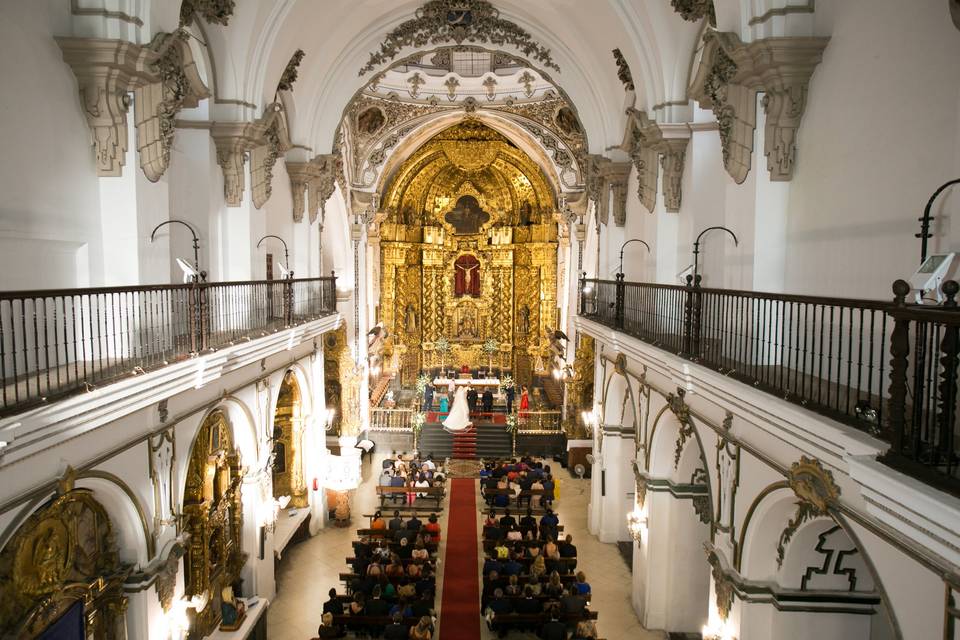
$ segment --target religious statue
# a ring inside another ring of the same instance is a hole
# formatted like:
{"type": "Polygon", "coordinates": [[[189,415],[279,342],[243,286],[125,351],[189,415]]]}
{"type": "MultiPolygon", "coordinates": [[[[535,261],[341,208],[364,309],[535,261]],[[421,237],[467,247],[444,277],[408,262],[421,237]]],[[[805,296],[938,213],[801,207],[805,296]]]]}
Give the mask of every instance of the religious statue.
{"type": "Polygon", "coordinates": [[[412,303],[406,306],[404,314],[405,316],[405,321],[404,325],[406,333],[413,336],[417,331],[417,318],[416,311],[412,303]]]}
{"type": "Polygon", "coordinates": [[[457,336],[461,338],[477,338],[477,331],[476,322],[471,312],[465,310],[460,317],[457,327],[457,336]]]}
{"type": "Polygon", "coordinates": [[[530,308],[526,305],[524,305],[519,309],[518,314],[517,325],[518,335],[525,336],[528,334],[530,326],[530,308]]]}
{"type": "Polygon", "coordinates": [[[466,295],[477,297],[480,295],[480,264],[478,259],[474,255],[466,254],[459,257],[454,263],[455,273],[455,279],[454,296],[459,297],[466,295]]]}
{"type": "Polygon", "coordinates": [[[222,619],[221,630],[227,631],[236,630],[240,625],[245,617],[245,604],[234,597],[233,587],[227,586],[222,589],[221,613],[222,619]]]}
{"type": "Polygon", "coordinates": [[[453,226],[457,235],[467,235],[479,233],[483,225],[490,220],[490,215],[481,209],[479,203],[475,197],[468,195],[464,195],[458,200],[454,209],[445,216],[445,220],[453,226]]]}
{"type": "Polygon", "coordinates": [[[341,385],[342,397],[342,403],[341,436],[355,436],[359,433],[360,425],[360,385],[362,377],[362,370],[358,367],[340,365],[344,367],[343,374],[343,381],[341,385]]]}
{"type": "Polygon", "coordinates": [[[360,113],[357,119],[357,127],[361,134],[368,135],[373,135],[382,127],[385,121],[385,117],[382,111],[376,107],[370,107],[360,113]]]}

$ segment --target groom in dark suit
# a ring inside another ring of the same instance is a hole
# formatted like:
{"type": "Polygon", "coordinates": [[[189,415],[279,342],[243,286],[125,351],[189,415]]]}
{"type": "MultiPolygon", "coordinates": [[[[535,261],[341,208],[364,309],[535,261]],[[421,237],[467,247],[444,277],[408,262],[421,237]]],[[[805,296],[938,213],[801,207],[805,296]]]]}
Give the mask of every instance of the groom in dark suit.
{"type": "Polygon", "coordinates": [[[492,413],[493,407],[494,397],[492,392],[488,386],[484,391],[482,395],[482,411],[488,414],[492,413]]]}
{"type": "Polygon", "coordinates": [[[471,414],[475,413],[477,409],[478,398],[478,394],[476,390],[472,387],[470,387],[467,392],[466,397],[471,414]]]}
{"type": "Polygon", "coordinates": [[[505,388],[506,402],[506,410],[507,414],[512,413],[512,409],[515,396],[515,387],[511,385],[505,388]]]}
{"type": "Polygon", "coordinates": [[[434,392],[432,385],[428,384],[424,390],[423,411],[430,411],[432,408],[434,392]]]}

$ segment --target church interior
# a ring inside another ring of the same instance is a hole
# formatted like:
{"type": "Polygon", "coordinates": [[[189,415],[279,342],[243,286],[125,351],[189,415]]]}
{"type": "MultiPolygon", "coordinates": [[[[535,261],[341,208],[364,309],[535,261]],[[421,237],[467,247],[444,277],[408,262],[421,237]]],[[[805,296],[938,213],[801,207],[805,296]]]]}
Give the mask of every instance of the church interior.
{"type": "Polygon", "coordinates": [[[0,637],[50,640],[201,640],[368,638],[427,640],[960,640],[960,311],[960,3],[955,0],[10,0],[0,3],[0,127],[8,152],[0,167],[0,637]]]}

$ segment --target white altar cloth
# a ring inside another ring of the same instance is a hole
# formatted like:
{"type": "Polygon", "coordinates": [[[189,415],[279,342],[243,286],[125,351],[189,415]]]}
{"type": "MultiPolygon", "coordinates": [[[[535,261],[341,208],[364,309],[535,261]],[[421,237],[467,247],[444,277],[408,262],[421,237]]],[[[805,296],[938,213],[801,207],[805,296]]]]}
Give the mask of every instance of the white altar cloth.
{"type": "MultiPolygon", "coordinates": [[[[488,386],[499,387],[500,383],[500,380],[496,378],[481,378],[477,379],[454,379],[453,383],[458,386],[462,386],[466,385],[480,387],[488,386]]],[[[433,384],[436,387],[448,387],[451,381],[449,378],[438,378],[440,377],[434,379],[433,384]]]]}

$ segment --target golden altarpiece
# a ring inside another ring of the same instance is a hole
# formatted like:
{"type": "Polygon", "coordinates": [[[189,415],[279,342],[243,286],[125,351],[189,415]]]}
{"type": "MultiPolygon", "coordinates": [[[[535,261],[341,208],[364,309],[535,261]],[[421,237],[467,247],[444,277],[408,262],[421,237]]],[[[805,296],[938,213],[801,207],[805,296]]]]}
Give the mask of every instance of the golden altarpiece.
{"type": "Polygon", "coordinates": [[[393,175],[382,200],[386,216],[380,227],[381,266],[380,319],[391,335],[401,368],[403,384],[412,384],[420,370],[444,366],[510,369],[518,382],[526,385],[547,357],[546,327],[557,327],[557,229],[554,195],[538,164],[508,139],[478,121],[468,120],[442,131],[419,148],[393,175]]]}
{"type": "Polygon", "coordinates": [[[308,506],[307,489],[303,471],[303,452],[304,418],[302,412],[301,390],[295,374],[291,371],[287,371],[282,381],[278,396],[274,420],[274,442],[272,476],[274,497],[290,496],[290,506],[300,508],[308,506]]]}
{"type": "Polygon", "coordinates": [[[207,604],[195,613],[191,628],[191,637],[201,638],[215,630],[220,621],[224,587],[231,587],[238,581],[247,556],[242,550],[241,536],[243,520],[241,494],[242,472],[239,451],[234,447],[232,431],[226,415],[221,410],[214,410],[204,419],[194,442],[189,459],[183,505],[183,528],[190,536],[185,562],[185,592],[187,597],[197,596],[207,604]]]}
{"type": "Polygon", "coordinates": [[[110,518],[89,489],[74,488],[75,472],[69,467],[58,487],[57,495],[24,522],[0,553],[0,638],[32,638],[47,634],[53,637],[83,637],[93,640],[125,639],[125,617],[127,599],[122,586],[132,568],[120,564],[110,518]]]}

